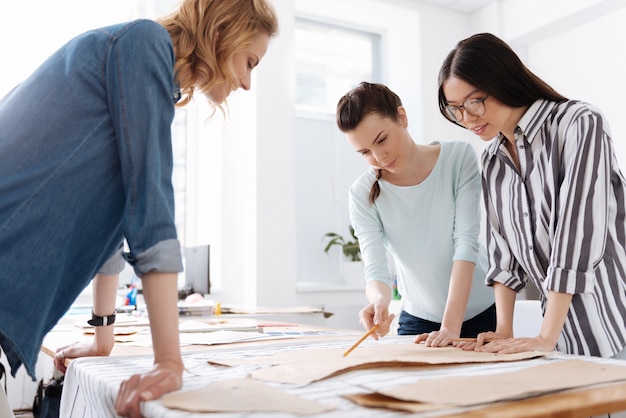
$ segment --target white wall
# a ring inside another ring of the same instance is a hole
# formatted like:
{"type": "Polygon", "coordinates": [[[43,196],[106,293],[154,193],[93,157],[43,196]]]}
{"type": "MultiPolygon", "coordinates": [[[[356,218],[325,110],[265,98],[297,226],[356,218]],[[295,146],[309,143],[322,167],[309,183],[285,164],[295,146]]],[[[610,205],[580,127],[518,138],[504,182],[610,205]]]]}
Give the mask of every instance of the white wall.
{"type": "Polygon", "coordinates": [[[292,83],[288,82],[293,76],[293,43],[290,34],[293,30],[293,8],[289,2],[279,2],[277,9],[281,23],[281,35],[274,39],[253,81],[253,91],[239,94],[230,101],[230,117],[224,136],[222,214],[222,290],[220,296],[224,302],[257,306],[287,306],[295,304],[296,253],[295,207],[294,158],[294,96],[292,83]]]}
{"type": "Polygon", "coordinates": [[[626,120],[623,116],[621,93],[626,91],[626,24],[626,2],[619,0],[554,0],[547,2],[543,0],[505,0],[482,10],[472,16],[472,27],[474,31],[491,31],[506,40],[516,51],[531,70],[569,98],[586,101],[599,107],[609,121],[618,160],[623,172],[626,165],[626,143],[622,140],[626,135],[626,120]]]}
{"type": "Polygon", "coordinates": [[[5,0],[0,3],[0,14],[4,22],[0,27],[0,56],[2,56],[2,77],[0,77],[0,98],[37,68],[42,61],[63,44],[81,32],[105,24],[127,20],[134,15],[137,5],[135,0],[117,0],[86,2],[82,0],[60,0],[52,2],[43,0],[29,1],[13,1],[5,0]]]}
{"type": "Polygon", "coordinates": [[[537,37],[526,46],[528,65],[537,73],[567,97],[586,101],[595,105],[603,112],[609,123],[618,160],[624,174],[626,167],[626,119],[624,115],[624,95],[626,88],[626,2],[621,2],[621,7],[606,13],[598,13],[604,4],[589,8],[585,14],[589,17],[578,25],[564,25],[547,36],[537,37]]]}

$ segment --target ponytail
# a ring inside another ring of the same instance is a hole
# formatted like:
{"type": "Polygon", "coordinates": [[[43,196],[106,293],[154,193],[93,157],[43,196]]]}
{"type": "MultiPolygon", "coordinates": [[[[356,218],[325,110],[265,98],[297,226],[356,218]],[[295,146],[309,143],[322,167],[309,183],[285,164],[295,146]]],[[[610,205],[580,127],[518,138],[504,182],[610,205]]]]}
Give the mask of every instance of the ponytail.
{"type": "Polygon", "coordinates": [[[380,189],[379,180],[381,177],[382,173],[382,169],[378,169],[377,172],[376,176],[376,180],[372,185],[369,196],[369,202],[372,206],[373,205],[380,194],[380,189]]]}

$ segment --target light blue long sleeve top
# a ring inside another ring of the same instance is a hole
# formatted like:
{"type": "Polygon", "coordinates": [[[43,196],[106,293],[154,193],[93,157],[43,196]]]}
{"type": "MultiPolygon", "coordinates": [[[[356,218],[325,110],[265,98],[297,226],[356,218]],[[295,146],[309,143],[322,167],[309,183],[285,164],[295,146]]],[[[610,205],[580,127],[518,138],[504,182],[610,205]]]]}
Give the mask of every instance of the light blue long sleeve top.
{"type": "Polygon", "coordinates": [[[398,289],[402,297],[402,309],[411,315],[441,324],[447,299],[453,262],[457,260],[465,260],[476,264],[472,285],[464,320],[471,318],[482,312],[494,303],[493,290],[485,284],[487,265],[486,251],[479,241],[480,227],[481,177],[475,152],[469,144],[461,142],[442,142],[439,157],[430,175],[417,186],[397,186],[380,179],[380,195],[372,206],[369,202],[369,195],[372,184],[376,181],[376,170],[371,168],[358,178],[349,189],[349,210],[351,222],[359,239],[365,270],[366,281],[377,280],[392,286],[392,276],[388,265],[387,250],[393,259],[397,273],[398,289]]]}

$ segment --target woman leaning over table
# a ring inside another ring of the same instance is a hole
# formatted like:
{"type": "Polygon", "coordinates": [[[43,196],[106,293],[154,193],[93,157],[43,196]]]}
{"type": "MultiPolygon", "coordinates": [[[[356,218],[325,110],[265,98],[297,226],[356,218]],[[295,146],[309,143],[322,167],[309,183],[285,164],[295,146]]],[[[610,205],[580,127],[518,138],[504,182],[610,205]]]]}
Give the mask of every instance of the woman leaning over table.
{"type": "Polygon", "coordinates": [[[618,166],[607,122],[599,110],[584,102],[568,100],[531,72],[508,45],[494,35],[482,33],[460,41],[443,62],[439,77],[439,104],[441,112],[448,120],[470,130],[485,141],[491,141],[482,156],[483,174],[483,191],[488,221],[488,253],[491,261],[486,283],[494,287],[497,310],[497,330],[481,333],[476,344],[465,347],[483,351],[508,353],[532,350],[550,351],[555,349],[572,354],[626,358],[626,248],[626,181],[618,166]],[[540,291],[544,317],[539,335],[533,338],[514,338],[512,324],[515,297],[531,281],[540,291]]]}
{"type": "Polygon", "coordinates": [[[392,283],[387,262],[387,251],[391,254],[397,269],[399,290],[402,296],[402,310],[399,320],[398,334],[416,335],[415,343],[424,341],[428,346],[446,346],[458,337],[474,337],[484,329],[495,329],[495,311],[493,293],[484,283],[487,261],[484,249],[479,242],[480,216],[480,174],[475,153],[469,144],[458,142],[416,144],[409,135],[407,113],[398,96],[384,85],[363,82],[340,99],[337,109],[337,124],[353,147],[372,167],[352,184],[349,193],[350,218],[359,242],[365,266],[368,305],[360,312],[360,322],[367,330],[378,324],[374,338],[386,335],[394,315],[389,313],[392,283]]]}
{"type": "Polygon", "coordinates": [[[89,31],[71,40],[51,56],[38,69],[0,101],[0,263],[2,270],[0,301],[0,342],[14,373],[23,364],[34,379],[37,354],[43,338],[95,275],[93,320],[97,327],[92,345],[73,344],[58,351],[54,364],[64,372],[64,357],[108,355],[113,347],[113,325],[118,276],[124,264],[120,249],[125,238],[131,251],[124,255],[142,281],[151,327],[155,361],[153,369],[131,377],[122,383],[116,401],[116,411],[123,416],[140,417],[140,403],[181,387],[183,367],[178,338],[177,275],[182,269],[181,254],[174,223],[174,199],[171,181],[172,169],[171,126],[175,107],[187,104],[198,89],[217,108],[234,89],[250,89],[251,72],[265,55],[270,38],[277,33],[277,18],[268,0],[183,0],[176,12],[155,21],[142,19],[89,31]]]}

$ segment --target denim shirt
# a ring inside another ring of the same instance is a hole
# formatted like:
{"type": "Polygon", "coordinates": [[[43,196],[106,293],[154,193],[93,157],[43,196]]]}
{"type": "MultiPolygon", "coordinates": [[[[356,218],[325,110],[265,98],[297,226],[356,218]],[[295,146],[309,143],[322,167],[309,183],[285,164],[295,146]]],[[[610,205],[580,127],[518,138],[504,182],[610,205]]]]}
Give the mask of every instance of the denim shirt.
{"type": "Polygon", "coordinates": [[[0,344],[5,352],[14,375],[22,363],[34,380],[36,360],[43,338],[65,313],[78,295],[126,239],[130,250],[125,256],[139,277],[150,271],[182,272],[181,254],[174,223],[174,199],[171,181],[172,169],[171,128],[175,102],[180,96],[174,77],[174,54],[170,36],[162,26],[150,20],[137,20],[87,32],[73,39],[51,56],[31,75],[0,101],[0,288],[0,344]]]}

